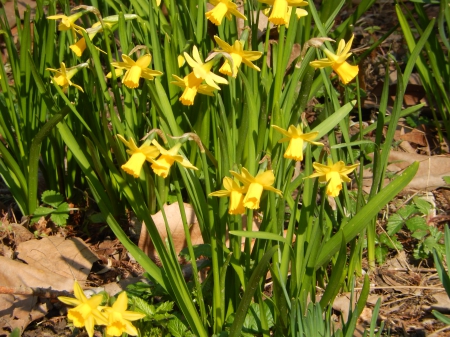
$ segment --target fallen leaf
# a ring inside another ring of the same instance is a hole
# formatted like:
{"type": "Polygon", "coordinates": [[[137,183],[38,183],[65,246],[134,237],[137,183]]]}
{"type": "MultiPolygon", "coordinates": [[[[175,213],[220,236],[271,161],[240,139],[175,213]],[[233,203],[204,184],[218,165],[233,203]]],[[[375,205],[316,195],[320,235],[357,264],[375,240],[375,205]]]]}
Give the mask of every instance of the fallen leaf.
{"type": "Polygon", "coordinates": [[[39,240],[32,240],[19,244],[16,250],[19,258],[29,264],[46,271],[55,273],[69,279],[75,279],[79,281],[85,281],[92,267],[92,263],[98,260],[98,258],[81,239],[77,238],[65,239],[61,237],[49,237],[39,240]]]}
{"type": "MultiPolygon", "coordinates": [[[[417,191],[430,191],[446,185],[442,177],[450,175],[450,156],[428,156],[397,151],[390,151],[388,160],[391,164],[387,166],[387,171],[400,173],[416,161],[419,162],[419,168],[415,176],[409,184],[405,187],[404,191],[412,190],[417,191]]],[[[365,192],[369,191],[372,183],[372,171],[368,170],[364,170],[364,177],[363,184],[365,192]]],[[[386,186],[389,182],[386,178],[384,183],[386,186]]]]}

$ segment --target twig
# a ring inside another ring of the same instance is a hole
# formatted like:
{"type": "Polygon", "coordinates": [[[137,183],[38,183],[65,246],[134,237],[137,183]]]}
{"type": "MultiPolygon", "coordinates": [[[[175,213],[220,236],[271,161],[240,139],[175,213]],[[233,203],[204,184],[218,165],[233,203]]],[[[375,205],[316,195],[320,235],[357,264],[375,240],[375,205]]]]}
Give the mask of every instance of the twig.
{"type": "MultiPolygon", "coordinates": [[[[374,290],[391,289],[423,289],[436,290],[440,290],[444,291],[446,289],[442,287],[418,286],[373,286],[375,287],[370,287],[370,290],[374,290]]],[[[354,290],[362,290],[362,288],[360,287],[358,288],[354,288],[354,290]]]]}

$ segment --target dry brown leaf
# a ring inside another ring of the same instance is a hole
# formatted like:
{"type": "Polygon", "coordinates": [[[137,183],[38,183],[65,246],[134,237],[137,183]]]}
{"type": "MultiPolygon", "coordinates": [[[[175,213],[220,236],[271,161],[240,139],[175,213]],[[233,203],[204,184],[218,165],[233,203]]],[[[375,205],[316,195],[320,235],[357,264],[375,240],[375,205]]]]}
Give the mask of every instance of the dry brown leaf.
{"type": "MultiPolygon", "coordinates": [[[[187,244],[182,220],[178,203],[163,206],[166,214],[168,224],[170,229],[174,244],[175,251],[178,253],[187,246],[187,244]]],[[[188,224],[190,228],[190,236],[193,245],[203,244],[203,240],[199,225],[193,207],[189,204],[184,203],[183,206],[185,211],[188,224]]],[[[159,260],[156,250],[151,240],[145,225],[143,225],[141,229],[141,234],[139,240],[138,247],[144,251],[149,257],[156,261],[159,260]]],[[[161,210],[154,215],[151,216],[159,233],[164,243],[167,238],[165,223],[161,210]]],[[[259,224],[254,218],[252,225],[252,229],[255,231],[259,231],[259,224]]],[[[243,227],[246,228],[245,217],[243,219],[243,227]]]]}
{"type": "MultiPolygon", "coordinates": [[[[0,284],[5,287],[18,287],[22,285],[34,288],[52,288],[53,290],[70,291],[73,289],[73,279],[69,279],[55,273],[0,256],[0,264],[2,267],[0,270],[0,284]]],[[[38,303],[36,296],[31,296],[4,294],[0,294],[0,312],[2,316],[0,318],[0,335],[4,332],[18,327],[22,330],[33,321],[44,316],[47,312],[45,304],[38,303]]]]}
{"type": "MultiPolygon", "coordinates": [[[[389,159],[388,160],[391,164],[387,168],[388,171],[393,172],[400,172],[408,167],[416,161],[419,161],[419,168],[415,176],[410,183],[406,186],[404,190],[425,191],[430,191],[446,185],[443,179],[444,176],[450,176],[450,156],[428,156],[395,151],[390,151],[389,159]]],[[[369,191],[372,183],[372,172],[369,170],[365,170],[363,183],[365,191],[369,191]]],[[[385,181],[386,186],[389,182],[385,181]]]]}
{"type": "Polygon", "coordinates": [[[26,261],[27,263],[45,271],[52,272],[69,279],[76,279],[83,282],[87,277],[92,267],[92,263],[98,260],[98,258],[81,239],[77,238],[65,239],[61,237],[49,237],[39,240],[33,240],[22,243],[18,246],[16,250],[20,259],[26,261]]]}

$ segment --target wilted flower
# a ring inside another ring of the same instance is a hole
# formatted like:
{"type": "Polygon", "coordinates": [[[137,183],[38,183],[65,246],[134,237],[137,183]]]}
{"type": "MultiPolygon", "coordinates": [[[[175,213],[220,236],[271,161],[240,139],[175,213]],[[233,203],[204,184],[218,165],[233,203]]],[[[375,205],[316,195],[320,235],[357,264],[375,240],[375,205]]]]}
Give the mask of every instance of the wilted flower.
{"type": "Polygon", "coordinates": [[[233,60],[233,70],[228,60],[227,59],[219,70],[222,73],[231,76],[236,77],[238,69],[242,62],[251,68],[260,71],[260,68],[254,65],[252,62],[258,59],[262,56],[262,52],[256,51],[244,51],[242,42],[238,40],[235,41],[233,47],[221,39],[217,36],[213,36],[215,40],[222,50],[230,55],[233,60]]]}
{"type": "Polygon", "coordinates": [[[74,286],[74,294],[75,298],[61,296],[57,298],[64,303],[71,306],[76,306],[73,308],[68,310],[68,319],[73,322],[74,326],[80,328],[85,327],[89,336],[92,337],[94,333],[94,325],[107,325],[108,321],[104,315],[98,310],[98,308],[102,301],[102,295],[97,295],[93,296],[89,299],[85,296],[81,287],[76,280],[74,286]]]}
{"type": "Polygon", "coordinates": [[[246,192],[246,188],[243,186],[241,186],[230,177],[224,177],[223,183],[225,190],[221,190],[210,193],[209,196],[224,197],[230,197],[229,204],[229,214],[244,214],[245,210],[243,201],[244,199],[244,193],[246,192]]]}
{"type": "MultiPolygon", "coordinates": [[[[129,88],[137,88],[139,85],[139,81],[141,77],[148,80],[153,80],[155,76],[161,76],[163,73],[159,71],[150,69],[147,67],[150,65],[152,58],[150,54],[145,54],[139,57],[137,61],[132,60],[129,56],[123,54],[122,57],[123,62],[112,62],[111,65],[116,68],[119,69],[127,70],[123,78],[123,84],[129,88]]],[[[112,73],[108,73],[106,77],[110,78],[112,73]]]]}
{"type": "Polygon", "coordinates": [[[73,86],[79,90],[83,92],[84,92],[82,87],[71,82],[71,79],[79,70],[80,69],[88,66],[88,64],[86,63],[81,64],[74,67],[68,68],[66,68],[65,63],[61,61],[61,67],[60,69],[56,69],[48,68],[46,70],[50,71],[55,73],[55,76],[52,77],[52,81],[61,86],[63,90],[66,90],[69,86],[73,86]]]}
{"type": "Polygon", "coordinates": [[[178,143],[174,146],[171,149],[167,150],[160,145],[156,140],[152,140],[152,144],[156,146],[162,155],[156,160],[150,159],[152,163],[151,167],[153,168],[154,173],[164,178],[168,176],[171,166],[176,162],[180,163],[183,166],[190,169],[199,170],[190,163],[187,159],[180,155],[177,154],[182,144],[178,143]]]}
{"type": "Polygon", "coordinates": [[[206,84],[201,84],[204,80],[201,78],[197,78],[193,72],[183,78],[181,78],[173,74],[172,76],[177,80],[170,83],[175,85],[184,89],[183,93],[179,99],[183,105],[190,106],[188,105],[193,105],[195,97],[198,93],[210,96],[213,96],[213,91],[216,89],[206,84]]]}
{"type": "Polygon", "coordinates": [[[282,196],[282,192],[272,186],[275,180],[274,172],[271,170],[260,173],[255,177],[250,174],[247,169],[243,168],[242,167],[241,174],[233,171],[230,171],[231,174],[241,182],[242,182],[247,190],[246,194],[243,201],[245,207],[252,209],[258,209],[260,201],[263,190],[268,190],[276,193],[282,196]]]}
{"type": "Polygon", "coordinates": [[[216,25],[220,25],[224,17],[231,21],[231,14],[242,19],[247,20],[247,18],[237,10],[237,5],[229,0],[209,0],[210,3],[215,6],[213,9],[205,13],[206,18],[216,25]]]}
{"type": "Polygon", "coordinates": [[[315,168],[316,172],[311,175],[307,178],[319,177],[319,182],[324,183],[329,182],[326,191],[327,195],[334,197],[338,196],[342,188],[342,182],[349,182],[352,180],[347,176],[360,164],[349,165],[351,166],[346,166],[344,162],[340,161],[334,164],[330,158],[328,158],[328,165],[324,165],[319,163],[313,163],[313,167],[315,168]]]}
{"type": "Polygon", "coordinates": [[[136,144],[132,138],[127,142],[124,137],[119,134],[117,136],[128,148],[127,153],[131,155],[128,161],[120,167],[125,171],[125,172],[137,178],[139,177],[143,165],[146,160],[150,162],[160,154],[160,152],[157,147],[147,144],[143,144],[138,148],[136,144]]]}
{"type": "Polygon", "coordinates": [[[312,141],[318,136],[318,132],[303,133],[301,123],[296,127],[293,125],[289,126],[288,130],[285,130],[275,125],[272,125],[273,128],[281,133],[286,136],[278,141],[279,143],[289,141],[288,148],[284,154],[284,158],[292,159],[298,161],[303,161],[303,142],[308,142],[314,145],[323,146],[322,143],[312,141]]]}
{"type": "Polygon", "coordinates": [[[110,307],[104,308],[104,311],[108,318],[108,323],[106,329],[106,336],[121,336],[125,332],[129,335],[133,336],[138,335],[138,332],[131,322],[137,320],[144,318],[146,315],[142,313],[131,311],[126,311],[128,304],[128,300],[126,292],[119,293],[119,295],[115,303],[110,307]]]}
{"type": "MultiPolygon", "coordinates": [[[[290,17],[289,7],[291,7],[290,10],[292,10],[292,7],[298,7],[307,6],[309,2],[302,0],[258,0],[259,2],[267,4],[272,6],[270,13],[269,20],[271,22],[275,25],[287,25],[289,21],[290,17]]],[[[306,14],[303,12],[297,13],[297,17],[300,13],[300,16],[304,16],[306,14]]]]}
{"type": "Polygon", "coordinates": [[[206,63],[201,60],[200,55],[196,46],[193,46],[193,58],[185,52],[184,54],[185,58],[188,63],[193,69],[193,71],[196,77],[204,79],[206,83],[210,86],[220,90],[220,87],[216,83],[228,84],[227,80],[215,74],[211,71],[214,61],[212,60],[206,63]]]}
{"type": "Polygon", "coordinates": [[[332,52],[325,48],[322,49],[327,56],[327,58],[322,59],[310,62],[310,65],[315,68],[319,68],[330,67],[336,72],[343,83],[346,84],[355,78],[358,73],[359,69],[357,65],[354,66],[345,61],[353,54],[348,51],[350,51],[351,45],[354,38],[353,34],[351,38],[346,45],[344,39],[341,39],[338,46],[337,54],[332,53],[332,52]]]}

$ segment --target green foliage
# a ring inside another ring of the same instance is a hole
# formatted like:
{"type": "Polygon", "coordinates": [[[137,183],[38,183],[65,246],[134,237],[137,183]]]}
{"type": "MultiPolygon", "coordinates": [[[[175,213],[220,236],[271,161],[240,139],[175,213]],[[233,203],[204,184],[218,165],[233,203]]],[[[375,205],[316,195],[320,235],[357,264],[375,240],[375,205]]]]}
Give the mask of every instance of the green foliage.
{"type": "MultiPolygon", "coordinates": [[[[436,268],[440,279],[448,296],[450,297],[450,272],[445,270],[443,263],[443,258],[441,254],[435,249],[433,249],[433,256],[436,268]]],[[[448,227],[449,226],[445,226],[445,261],[447,265],[448,270],[448,264],[450,257],[450,231],[448,227]]],[[[432,312],[434,316],[444,323],[450,326],[450,319],[446,316],[434,310],[432,312]]]]}
{"type": "Polygon", "coordinates": [[[413,240],[414,251],[413,255],[415,259],[427,259],[435,248],[441,254],[443,253],[442,234],[437,228],[427,224],[426,218],[432,209],[432,205],[425,200],[416,196],[412,199],[412,203],[403,206],[395,213],[389,216],[386,228],[386,233],[381,233],[378,239],[379,243],[377,250],[377,259],[379,263],[383,262],[388,251],[387,248],[391,249],[402,250],[403,246],[399,240],[399,234],[403,229],[402,238],[410,236],[416,240],[413,240]]]}
{"type": "Polygon", "coordinates": [[[59,192],[49,190],[42,193],[41,199],[43,203],[48,206],[41,206],[35,209],[33,216],[31,218],[31,223],[37,222],[42,216],[46,217],[50,215],[50,219],[58,226],[65,226],[69,215],[70,210],[68,203],[64,201],[64,198],[59,192]]]}

